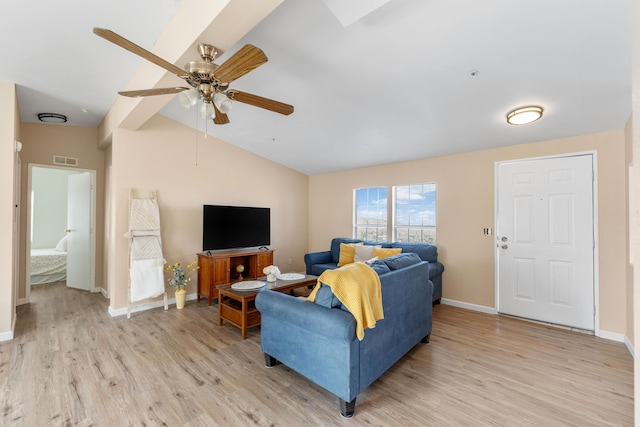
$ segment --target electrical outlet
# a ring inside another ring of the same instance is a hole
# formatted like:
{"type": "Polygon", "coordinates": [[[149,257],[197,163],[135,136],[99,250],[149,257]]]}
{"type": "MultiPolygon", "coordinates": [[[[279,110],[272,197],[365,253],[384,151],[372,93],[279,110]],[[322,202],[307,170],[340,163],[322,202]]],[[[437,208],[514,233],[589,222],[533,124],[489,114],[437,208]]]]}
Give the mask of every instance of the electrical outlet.
{"type": "Polygon", "coordinates": [[[488,227],[483,229],[483,234],[489,236],[493,235],[492,234],[492,228],[490,227],[488,227]]]}
{"type": "Polygon", "coordinates": [[[292,258],[289,258],[288,260],[288,264],[291,265],[292,263],[292,258]]]}

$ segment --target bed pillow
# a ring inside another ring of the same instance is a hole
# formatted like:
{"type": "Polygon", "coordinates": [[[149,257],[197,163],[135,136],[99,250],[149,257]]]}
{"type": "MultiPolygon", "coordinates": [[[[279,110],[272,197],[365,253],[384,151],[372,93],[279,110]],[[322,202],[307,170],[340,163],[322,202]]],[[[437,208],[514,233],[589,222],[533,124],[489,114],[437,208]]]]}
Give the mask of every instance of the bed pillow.
{"type": "Polygon", "coordinates": [[[67,235],[65,235],[58,243],[55,248],[56,251],[65,252],[67,252],[67,235]]]}

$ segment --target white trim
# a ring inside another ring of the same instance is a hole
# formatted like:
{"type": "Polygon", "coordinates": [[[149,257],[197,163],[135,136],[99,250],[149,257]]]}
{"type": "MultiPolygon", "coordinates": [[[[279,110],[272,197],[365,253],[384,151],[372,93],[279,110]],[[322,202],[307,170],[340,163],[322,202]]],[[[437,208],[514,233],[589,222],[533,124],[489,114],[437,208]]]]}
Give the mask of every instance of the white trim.
{"type": "Polygon", "coordinates": [[[0,342],[9,341],[13,340],[15,332],[15,329],[17,318],[14,314],[13,318],[11,330],[6,332],[0,333],[0,342]]]}
{"type": "Polygon", "coordinates": [[[16,306],[18,306],[26,304],[30,301],[27,300],[27,298],[19,298],[16,303],[16,306]]]}
{"type": "Polygon", "coordinates": [[[635,350],[633,345],[627,336],[624,336],[624,343],[632,357],[635,359],[635,350]]]}
{"type": "Polygon", "coordinates": [[[441,298],[441,304],[449,305],[457,307],[474,311],[483,312],[483,313],[496,315],[497,311],[495,308],[468,303],[460,301],[443,298],[441,298]]]}
{"type": "Polygon", "coordinates": [[[102,295],[105,299],[109,299],[109,296],[107,290],[106,290],[102,287],[97,290],[102,294],[102,295]]]}
{"type": "MultiPolygon", "coordinates": [[[[149,310],[161,307],[164,307],[164,300],[159,300],[157,301],[150,302],[137,305],[131,305],[130,310],[131,313],[140,312],[149,310]]],[[[109,305],[108,312],[111,317],[116,317],[126,315],[128,310],[127,307],[116,309],[114,309],[109,305]]],[[[187,294],[186,299],[187,301],[196,300],[197,298],[197,293],[187,294]]],[[[168,299],[168,304],[175,304],[175,297],[168,299]]]]}
{"type": "Polygon", "coordinates": [[[599,303],[600,297],[600,272],[599,265],[600,261],[599,252],[599,223],[598,208],[599,204],[598,199],[598,185],[599,181],[598,166],[598,154],[596,150],[591,152],[592,158],[592,169],[593,173],[592,188],[592,198],[593,228],[593,252],[594,306],[595,313],[594,316],[594,334],[597,336],[601,336],[602,331],[600,329],[600,307],[599,303]]]}
{"type": "MultiPolygon", "coordinates": [[[[593,254],[593,268],[594,300],[594,335],[601,336],[601,332],[599,327],[600,319],[600,312],[599,299],[600,295],[599,266],[598,213],[598,163],[597,150],[591,150],[589,151],[567,153],[555,155],[498,161],[494,162],[494,211],[496,214],[494,217],[494,236],[498,236],[500,232],[498,225],[499,219],[497,214],[498,210],[498,169],[501,164],[516,163],[531,161],[561,158],[585,156],[591,156],[593,176],[592,184],[593,238],[594,243],[593,254]]],[[[496,243],[494,251],[494,288],[496,313],[499,313],[499,296],[498,252],[499,248],[496,243]]]]}
{"type": "Polygon", "coordinates": [[[626,338],[624,334],[607,331],[602,330],[598,330],[599,333],[594,333],[595,336],[605,339],[622,343],[625,343],[626,338]]]}

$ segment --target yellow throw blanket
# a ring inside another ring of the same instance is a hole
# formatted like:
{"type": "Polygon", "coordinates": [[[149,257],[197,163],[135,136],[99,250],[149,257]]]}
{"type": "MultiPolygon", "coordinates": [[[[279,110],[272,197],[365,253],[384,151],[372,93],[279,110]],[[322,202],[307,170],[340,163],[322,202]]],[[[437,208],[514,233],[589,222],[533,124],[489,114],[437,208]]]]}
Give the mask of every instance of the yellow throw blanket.
{"type": "Polygon", "coordinates": [[[326,270],[319,276],[317,284],[307,299],[313,303],[317,293],[323,283],[331,287],[333,293],[355,318],[356,322],[356,334],[359,340],[364,339],[364,329],[375,327],[376,321],[384,318],[382,303],[381,284],[378,274],[370,267],[363,263],[358,262],[345,265],[335,270],[326,270]]]}

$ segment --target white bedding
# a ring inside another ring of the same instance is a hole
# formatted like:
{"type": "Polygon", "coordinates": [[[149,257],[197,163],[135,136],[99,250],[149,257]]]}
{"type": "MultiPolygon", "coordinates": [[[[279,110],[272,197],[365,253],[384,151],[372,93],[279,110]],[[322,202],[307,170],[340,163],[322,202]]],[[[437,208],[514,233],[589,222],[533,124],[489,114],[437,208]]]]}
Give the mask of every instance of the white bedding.
{"type": "Polygon", "coordinates": [[[31,249],[30,271],[31,277],[30,284],[39,284],[53,282],[62,280],[66,280],[67,262],[67,252],[58,251],[54,248],[45,248],[41,249],[31,249]]]}

